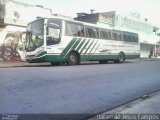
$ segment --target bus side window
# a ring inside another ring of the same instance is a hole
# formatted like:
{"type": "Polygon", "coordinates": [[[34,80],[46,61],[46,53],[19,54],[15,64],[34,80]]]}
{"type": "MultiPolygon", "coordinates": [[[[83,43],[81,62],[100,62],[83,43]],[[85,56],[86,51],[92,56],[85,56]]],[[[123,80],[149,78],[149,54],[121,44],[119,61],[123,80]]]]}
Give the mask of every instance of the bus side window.
{"type": "Polygon", "coordinates": [[[139,41],[138,40],[138,36],[139,35],[135,34],[135,42],[138,43],[139,41]]]}
{"type": "Polygon", "coordinates": [[[111,31],[109,30],[106,31],[107,37],[107,39],[111,39],[111,31]]]}
{"type": "Polygon", "coordinates": [[[100,34],[100,38],[103,39],[105,39],[105,31],[101,29],[99,29],[100,34]]]}
{"type": "Polygon", "coordinates": [[[68,22],[66,22],[65,34],[71,36],[78,36],[83,37],[84,35],[84,31],[83,33],[84,29],[83,26],[79,24],[68,22]]]}
{"type": "Polygon", "coordinates": [[[112,40],[111,39],[111,31],[108,29],[99,29],[100,37],[102,39],[112,40]]]}
{"type": "Polygon", "coordinates": [[[119,31],[114,31],[113,29],[112,34],[112,39],[115,40],[121,41],[122,40],[121,36],[121,32],[119,31]]]}
{"type": "Polygon", "coordinates": [[[93,27],[87,27],[85,28],[86,30],[86,37],[93,38],[98,38],[98,29],[93,27]]]}
{"type": "Polygon", "coordinates": [[[127,42],[131,42],[129,35],[127,32],[124,32],[123,35],[123,40],[127,42]]]}
{"type": "Polygon", "coordinates": [[[112,39],[114,40],[118,40],[118,33],[117,32],[113,30],[112,33],[112,39]]]}
{"type": "Polygon", "coordinates": [[[131,41],[137,43],[138,43],[138,35],[134,34],[131,34],[131,41]]]}
{"type": "Polygon", "coordinates": [[[138,35],[134,33],[124,32],[123,32],[122,36],[123,34],[123,41],[130,42],[138,43],[138,35]]]}
{"type": "Polygon", "coordinates": [[[58,44],[60,41],[60,29],[55,27],[49,27],[48,25],[47,30],[47,35],[46,33],[47,39],[46,37],[47,41],[47,45],[51,45],[58,44]]]}

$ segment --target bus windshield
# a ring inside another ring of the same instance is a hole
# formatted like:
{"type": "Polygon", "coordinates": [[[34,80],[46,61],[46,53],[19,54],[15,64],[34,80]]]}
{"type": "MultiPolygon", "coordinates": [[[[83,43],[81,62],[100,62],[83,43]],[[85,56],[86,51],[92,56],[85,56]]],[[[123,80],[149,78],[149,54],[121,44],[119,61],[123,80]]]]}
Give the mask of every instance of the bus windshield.
{"type": "Polygon", "coordinates": [[[34,51],[35,49],[40,47],[43,46],[44,42],[44,19],[39,19],[41,20],[37,20],[36,22],[31,23],[27,26],[26,39],[26,51],[34,51]]]}

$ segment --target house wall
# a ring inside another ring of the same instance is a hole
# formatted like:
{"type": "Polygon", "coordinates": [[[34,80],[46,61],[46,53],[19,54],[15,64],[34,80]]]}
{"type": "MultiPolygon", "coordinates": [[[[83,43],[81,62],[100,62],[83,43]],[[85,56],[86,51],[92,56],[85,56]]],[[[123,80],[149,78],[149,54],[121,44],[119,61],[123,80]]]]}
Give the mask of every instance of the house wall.
{"type": "MultiPolygon", "coordinates": [[[[37,17],[50,17],[52,16],[52,12],[51,9],[40,7],[42,6],[38,6],[30,5],[26,4],[10,0],[7,0],[4,5],[5,5],[5,9],[3,19],[1,15],[0,24],[0,61],[16,61],[25,60],[25,56],[24,43],[21,36],[25,36],[25,34],[22,34],[26,31],[26,27],[28,23],[32,21],[37,19],[37,17]]],[[[2,12],[1,13],[2,15],[2,12]]]]}

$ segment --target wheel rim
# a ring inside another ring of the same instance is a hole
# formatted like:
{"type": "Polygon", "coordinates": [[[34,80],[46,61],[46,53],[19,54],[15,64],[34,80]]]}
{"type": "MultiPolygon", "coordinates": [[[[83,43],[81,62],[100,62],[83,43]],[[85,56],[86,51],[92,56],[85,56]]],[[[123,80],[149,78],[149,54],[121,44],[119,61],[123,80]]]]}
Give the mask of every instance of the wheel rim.
{"type": "Polygon", "coordinates": [[[122,62],[123,62],[124,58],[123,54],[121,54],[123,53],[119,54],[119,61],[122,62]]]}
{"type": "Polygon", "coordinates": [[[69,59],[71,63],[76,63],[76,56],[72,55],[71,56],[70,54],[69,59]]]}
{"type": "Polygon", "coordinates": [[[80,64],[80,58],[78,54],[79,53],[72,52],[70,54],[69,52],[67,64],[70,65],[76,65],[80,64]]]}

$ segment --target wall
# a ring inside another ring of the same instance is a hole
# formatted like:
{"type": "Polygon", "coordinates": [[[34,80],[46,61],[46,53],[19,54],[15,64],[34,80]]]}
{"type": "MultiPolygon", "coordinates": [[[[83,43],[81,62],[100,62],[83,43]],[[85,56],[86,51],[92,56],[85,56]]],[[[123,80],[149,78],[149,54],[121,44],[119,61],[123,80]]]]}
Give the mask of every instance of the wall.
{"type": "Polygon", "coordinates": [[[20,22],[24,21],[22,22],[27,23],[34,20],[38,17],[50,17],[52,16],[52,12],[51,9],[40,7],[35,6],[22,3],[13,1],[10,0],[6,5],[6,12],[5,19],[10,19],[15,20],[20,22]]]}
{"type": "Polygon", "coordinates": [[[36,19],[38,18],[36,17],[50,17],[52,16],[52,12],[51,9],[45,8],[39,6],[30,5],[18,2],[12,0],[8,0],[5,4],[5,9],[3,18],[1,18],[0,35],[0,61],[18,61],[25,60],[24,40],[25,34],[22,34],[26,31],[26,27],[28,23],[36,19]],[[3,24],[3,28],[2,26],[3,24]]]}
{"type": "Polygon", "coordinates": [[[18,61],[25,60],[24,43],[22,41],[22,34],[25,30],[27,28],[23,27],[11,26],[10,25],[5,28],[4,28],[2,32],[0,32],[0,37],[1,35],[0,40],[0,61],[18,61]]]}

